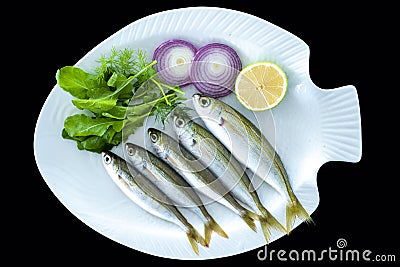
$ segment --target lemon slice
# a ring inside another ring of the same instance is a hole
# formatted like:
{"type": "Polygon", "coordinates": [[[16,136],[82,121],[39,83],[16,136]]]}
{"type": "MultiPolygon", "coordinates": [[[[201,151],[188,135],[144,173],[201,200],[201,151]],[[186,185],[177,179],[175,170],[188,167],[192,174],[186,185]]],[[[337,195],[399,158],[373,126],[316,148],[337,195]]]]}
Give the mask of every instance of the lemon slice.
{"type": "Polygon", "coordinates": [[[236,79],[235,86],[235,91],[237,98],[242,105],[248,109],[254,111],[262,111],[270,109],[278,105],[283,99],[287,90],[288,84],[285,72],[277,65],[271,62],[257,62],[247,66],[241,70],[236,79]]]}

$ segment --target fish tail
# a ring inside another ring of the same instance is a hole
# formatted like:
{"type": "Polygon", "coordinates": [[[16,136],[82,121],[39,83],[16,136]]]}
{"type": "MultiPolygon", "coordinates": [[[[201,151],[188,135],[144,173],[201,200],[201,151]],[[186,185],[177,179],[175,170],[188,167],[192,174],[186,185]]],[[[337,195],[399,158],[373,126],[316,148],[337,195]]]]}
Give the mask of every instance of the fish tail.
{"type": "Polygon", "coordinates": [[[187,231],[186,233],[189,241],[194,252],[198,255],[199,255],[199,252],[197,243],[199,243],[204,246],[207,246],[205,240],[198,232],[194,227],[190,226],[187,231]]]}
{"type": "Polygon", "coordinates": [[[225,238],[228,238],[228,236],[225,232],[219,225],[212,217],[208,217],[208,221],[205,225],[204,229],[205,233],[205,241],[207,245],[206,244],[207,248],[209,244],[211,239],[211,235],[213,231],[217,233],[219,235],[225,238]]]}
{"type": "Polygon", "coordinates": [[[241,217],[246,223],[253,231],[257,232],[256,225],[254,221],[259,219],[258,215],[250,211],[245,209],[241,214],[241,217]]]}
{"type": "Polygon", "coordinates": [[[265,209],[263,210],[262,211],[263,216],[259,216],[259,219],[262,231],[264,236],[267,243],[268,244],[270,240],[271,236],[271,229],[274,229],[284,233],[287,233],[286,229],[282,226],[282,225],[270,212],[265,209]]]}
{"type": "Polygon", "coordinates": [[[296,218],[298,218],[301,220],[307,222],[305,223],[310,223],[315,224],[311,217],[310,216],[301,204],[297,198],[297,197],[293,196],[291,202],[287,204],[286,209],[286,229],[289,234],[294,225],[296,218]]]}

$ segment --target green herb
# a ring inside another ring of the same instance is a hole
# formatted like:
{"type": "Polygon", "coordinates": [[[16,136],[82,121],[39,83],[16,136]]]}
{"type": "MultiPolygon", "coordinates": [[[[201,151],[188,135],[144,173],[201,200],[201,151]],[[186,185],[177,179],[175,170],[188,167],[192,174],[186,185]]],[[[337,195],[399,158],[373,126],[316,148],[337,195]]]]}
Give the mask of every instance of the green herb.
{"type": "Polygon", "coordinates": [[[125,127],[125,134],[130,135],[137,127],[135,129],[136,122],[139,122],[139,127],[143,125],[143,120],[149,116],[155,115],[155,119],[161,123],[164,124],[169,114],[181,103],[180,101],[186,99],[175,94],[177,90],[183,93],[180,89],[176,90],[170,90],[170,86],[169,86],[157,81],[156,77],[151,78],[136,92],[131,101],[132,105],[128,107],[126,114],[128,121],[131,122],[130,127],[125,127]]]}
{"type": "MultiPolygon", "coordinates": [[[[119,50],[112,46],[110,56],[102,55],[99,59],[100,67],[96,68],[96,72],[100,74],[117,73],[127,76],[137,73],[144,69],[148,64],[146,59],[146,55],[143,51],[139,49],[135,51],[131,49],[126,48],[119,50]]],[[[155,74],[154,72],[147,77],[141,77],[146,79],[146,80],[155,74]]]]}
{"type": "Polygon", "coordinates": [[[185,107],[180,107],[181,102],[180,101],[180,100],[184,100],[186,99],[178,96],[176,96],[170,100],[170,104],[168,105],[165,101],[161,101],[157,102],[153,109],[153,113],[155,113],[155,117],[156,121],[160,122],[164,125],[166,120],[167,120],[171,112],[174,111],[180,110],[182,114],[184,112],[185,112],[191,108],[185,107]]]}
{"type": "Polygon", "coordinates": [[[56,79],[59,86],[73,96],[80,99],[85,99],[90,97],[102,91],[109,91],[106,81],[104,79],[92,74],[87,73],[81,69],[71,66],[67,66],[58,70],[56,74],[56,79]]]}
{"type": "Polygon", "coordinates": [[[96,68],[96,73],[88,73],[78,67],[68,66],[59,69],[56,74],[57,83],[61,88],[76,98],[72,100],[73,105],[79,109],[85,111],[85,114],[77,114],[67,117],[64,122],[64,127],[62,131],[62,137],[76,141],[78,149],[99,153],[110,149],[143,125],[145,119],[149,116],[155,115],[163,124],[167,115],[184,99],[176,94],[185,94],[179,88],[166,85],[159,81],[153,68],[157,61],[147,62],[145,54],[141,49],[136,51],[126,48],[118,51],[114,46],[108,56],[102,55],[98,61],[100,66],[96,68]]]}

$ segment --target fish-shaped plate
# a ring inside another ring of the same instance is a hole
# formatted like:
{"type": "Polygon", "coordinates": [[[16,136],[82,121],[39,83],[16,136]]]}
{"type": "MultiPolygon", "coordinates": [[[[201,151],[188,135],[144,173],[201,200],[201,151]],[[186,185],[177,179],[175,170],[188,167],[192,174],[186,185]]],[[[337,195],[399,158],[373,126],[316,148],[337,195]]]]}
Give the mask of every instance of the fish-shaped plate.
{"type": "MultiPolygon", "coordinates": [[[[222,99],[250,118],[257,120],[265,136],[272,140],[286,168],[295,193],[311,217],[319,203],[317,173],[322,164],[331,161],[359,162],[361,155],[361,125],[359,104],[356,89],[352,85],[328,90],[321,89],[312,82],[309,73],[309,47],[302,40],[281,28],[253,15],[229,9],[210,7],[192,7],[165,11],[148,16],[131,23],[100,43],[75,64],[87,71],[94,71],[96,60],[102,55],[109,53],[112,47],[141,49],[151,56],[157,45],[166,40],[175,38],[188,40],[198,47],[211,42],[226,43],[236,50],[244,66],[262,60],[272,61],[281,66],[288,76],[288,91],[284,100],[272,111],[253,114],[243,108],[232,94],[222,99]]],[[[101,154],[77,150],[76,143],[61,137],[61,132],[65,118],[78,112],[71,102],[72,97],[55,84],[43,107],[37,122],[34,138],[34,153],[39,170],[50,189],[70,212],[97,232],[123,245],[142,252],[162,257],[178,259],[208,259],[225,257],[241,253],[263,246],[266,242],[260,229],[255,233],[241,221],[240,217],[215,202],[209,206],[210,212],[229,236],[229,240],[213,234],[209,248],[200,247],[199,255],[194,254],[185,235],[177,226],[146,213],[121,192],[109,177],[102,165],[101,154]]],[[[258,188],[261,199],[280,221],[284,223],[284,204],[272,189],[266,186],[258,188]]],[[[283,234],[273,231],[271,242],[276,242],[283,234]]],[[[196,90],[189,85],[185,90],[189,99],[196,90]]],[[[139,129],[136,138],[143,138],[144,130],[139,129]]],[[[202,226],[193,219],[194,226],[202,226]]],[[[298,220],[294,227],[300,225],[298,220]]]]}

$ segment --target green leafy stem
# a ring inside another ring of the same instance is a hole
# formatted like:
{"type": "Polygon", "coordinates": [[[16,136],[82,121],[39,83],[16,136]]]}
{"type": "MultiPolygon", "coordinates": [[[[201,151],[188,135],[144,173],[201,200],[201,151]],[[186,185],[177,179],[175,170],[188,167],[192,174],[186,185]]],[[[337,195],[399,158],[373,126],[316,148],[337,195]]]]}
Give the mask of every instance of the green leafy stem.
{"type": "Polygon", "coordinates": [[[158,62],[154,60],[149,63],[145,60],[145,53],[140,50],[134,51],[126,48],[121,50],[112,48],[110,55],[99,57],[100,66],[95,74],[89,73],[77,67],[67,66],[57,70],[56,76],[57,84],[65,91],[76,97],[72,101],[73,105],[79,109],[86,111],[86,114],[77,114],[67,117],[64,122],[64,127],[62,131],[62,137],[76,141],[78,149],[99,153],[110,149],[121,142],[123,138],[123,128],[125,137],[135,132],[137,128],[143,126],[145,119],[149,116],[155,115],[156,120],[164,123],[169,113],[180,104],[184,92],[177,86],[171,86],[164,83],[159,80],[153,67],[158,62]]]}

